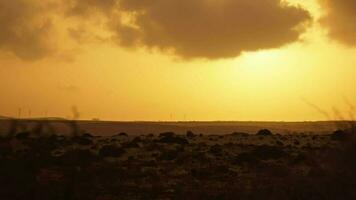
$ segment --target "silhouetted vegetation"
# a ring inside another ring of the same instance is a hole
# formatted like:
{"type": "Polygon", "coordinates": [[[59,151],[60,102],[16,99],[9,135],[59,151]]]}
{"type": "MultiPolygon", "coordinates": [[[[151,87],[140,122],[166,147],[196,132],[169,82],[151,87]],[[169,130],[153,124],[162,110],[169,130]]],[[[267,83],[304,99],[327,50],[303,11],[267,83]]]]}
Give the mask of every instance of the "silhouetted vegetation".
{"type": "Polygon", "coordinates": [[[256,135],[263,136],[268,136],[273,135],[271,131],[267,129],[261,129],[263,130],[259,130],[256,135]]]}
{"type": "MultiPolygon", "coordinates": [[[[64,136],[54,132],[49,121],[30,130],[18,120],[12,122],[9,132],[0,137],[0,199],[12,200],[79,199],[97,200],[104,199],[238,199],[246,200],[263,199],[284,199],[288,200],[309,199],[321,200],[326,199],[356,199],[354,187],[356,183],[356,137],[354,128],[341,129],[327,135],[294,134],[290,135],[273,135],[269,130],[261,130],[255,136],[239,132],[227,135],[198,135],[188,131],[185,135],[179,135],[172,132],[163,133],[158,136],[151,135],[133,136],[126,134],[103,137],[99,137],[79,130],[71,131],[71,135],[64,136]]],[[[72,126],[71,121],[67,127],[74,128],[79,126],[72,126]]]]}

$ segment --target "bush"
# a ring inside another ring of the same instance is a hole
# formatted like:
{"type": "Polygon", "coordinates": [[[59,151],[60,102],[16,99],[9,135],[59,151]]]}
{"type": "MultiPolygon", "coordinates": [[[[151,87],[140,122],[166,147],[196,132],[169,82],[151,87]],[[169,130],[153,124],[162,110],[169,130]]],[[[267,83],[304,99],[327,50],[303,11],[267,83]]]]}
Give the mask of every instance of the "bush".
{"type": "Polygon", "coordinates": [[[217,145],[217,144],[215,145],[211,147],[210,146],[209,153],[210,153],[214,155],[215,156],[222,156],[223,151],[221,145],[217,145]]]}
{"type": "Polygon", "coordinates": [[[181,138],[177,136],[165,136],[161,138],[157,141],[161,143],[176,144],[184,145],[189,144],[188,140],[184,138],[181,138]]]}
{"type": "Polygon", "coordinates": [[[250,135],[248,133],[240,132],[234,132],[230,135],[238,137],[246,137],[250,135]]]}
{"type": "Polygon", "coordinates": [[[196,135],[191,131],[187,131],[186,136],[189,138],[194,138],[196,135]]]}
{"type": "Polygon", "coordinates": [[[73,139],[72,139],[74,143],[81,145],[92,145],[93,143],[93,142],[90,137],[84,136],[75,136],[77,137],[73,137],[73,139]]]}
{"type": "Polygon", "coordinates": [[[173,132],[163,132],[165,133],[161,133],[160,132],[159,137],[172,137],[176,134],[173,132]]]}
{"type": "Polygon", "coordinates": [[[340,140],[338,141],[342,140],[346,140],[347,139],[349,134],[348,133],[347,131],[343,130],[338,130],[334,131],[331,135],[331,139],[334,140],[340,140]]]}
{"type": "Polygon", "coordinates": [[[174,160],[178,157],[179,153],[177,150],[168,150],[170,151],[166,151],[162,152],[159,158],[159,159],[169,161],[174,160]]]}
{"type": "Polygon", "coordinates": [[[128,137],[128,134],[124,132],[122,132],[117,135],[120,136],[128,137]]]}
{"type": "Polygon", "coordinates": [[[270,136],[274,134],[269,130],[267,129],[261,129],[263,130],[259,130],[256,135],[263,136],[270,136]]]}
{"type": "Polygon", "coordinates": [[[16,138],[21,140],[24,139],[28,139],[30,135],[30,132],[26,132],[28,131],[24,132],[21,132],[16,135],[16,138]]]}
{"type": "Polygon", "coordinates": [[[73,166],[83,166],[87,165],[92,162],[96,161],[97,159],[96,155],[91,152],[92,151],[86,150],[77,149],[66,152],[63,156],[59,157],[62,163],[63,164],[73,166]]]}
{"type": "Polygon", "coordinates": [[[249,152],[245,152],[240,154],[235,158],[233,162],[236,164],[249,163],[257,163],[261,160],[273,160],[282,158],[287,156],[288,154],[285,152],[280,148],[274,146],[270,146],[265,145],[261,146],[260,146],[253,150],[249,152]]]}

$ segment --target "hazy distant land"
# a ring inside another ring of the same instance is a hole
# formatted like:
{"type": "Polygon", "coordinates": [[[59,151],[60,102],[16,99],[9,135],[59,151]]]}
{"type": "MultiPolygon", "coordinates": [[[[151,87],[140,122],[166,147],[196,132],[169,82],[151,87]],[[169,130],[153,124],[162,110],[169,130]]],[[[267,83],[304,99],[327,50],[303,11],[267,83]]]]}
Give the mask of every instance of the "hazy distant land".
{"type": "MultiPolygon", "coordinates": [[[[270,129],[273,133],[286,134],[300,133],[311,134],[329,134],[347,124],[347,122],[339,121],[327,121],[305,122],[252,122],[227,121],[205,122],[201,121],[187,122],[128,122],[106,121],[76,121],[79,130],[95,135],[104,136],[114,135],[123,132],[133,135],[156,134],[169,131],[179,134],[184,134],[188,131],[192,131],[199,134],[216,135],[230,134],[234,132],[241,132],[253,134],[262,129],[270,129]]],[[[67,124],[70,121],[54,118],[43,120],[44,119],[31,120],[18,120],[21,125],[26,129],[30,130],[40,122],[45,122],[51,125],[57,134],[66,134],[70,133],[70,129],[67,124]]],[[[11,123],[10,119],[2,118],[4,119],[0,119],[0,132],[5,133],[9,130],[11,123]]]]}

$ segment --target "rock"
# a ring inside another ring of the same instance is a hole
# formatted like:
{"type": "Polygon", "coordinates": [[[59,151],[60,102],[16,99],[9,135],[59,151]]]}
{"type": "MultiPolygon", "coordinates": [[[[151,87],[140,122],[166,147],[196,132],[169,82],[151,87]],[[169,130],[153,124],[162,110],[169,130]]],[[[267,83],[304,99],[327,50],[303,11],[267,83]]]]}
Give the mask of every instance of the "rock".
{"type": "Polygon", "coordinates": [[[259,130],[256,135],[263,136],[270,136],[274,134],[269,130],[267,129],[261,129],[263,130],[259,130]]]}

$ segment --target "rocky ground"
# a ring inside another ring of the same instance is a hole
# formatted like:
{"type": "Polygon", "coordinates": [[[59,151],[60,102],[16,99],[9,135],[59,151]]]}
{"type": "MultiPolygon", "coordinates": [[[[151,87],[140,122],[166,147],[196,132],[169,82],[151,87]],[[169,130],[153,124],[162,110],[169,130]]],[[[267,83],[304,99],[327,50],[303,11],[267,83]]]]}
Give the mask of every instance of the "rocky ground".
{"type": "Polygon", "coordinates": [[[132,136],[122,133],[112,136],[103,137],[86,134],[71,137],[52,134],[39,136],[30,132],[23,132],[0,138],[0,199],[13,200],[27,200],[34,199],[43,200],[76,199],[80,200],[153,199],[289,199],[356,199],[356,178],[355,143],[352,131],[338,131],[328,135],[302,134],[284,135],[274,134],[267,130],[262,130],[255,134],[235,133],[227,135],[199,135],[189,131],[184,135],[179,135],[169,132],[153,135],[132,136]]]}

